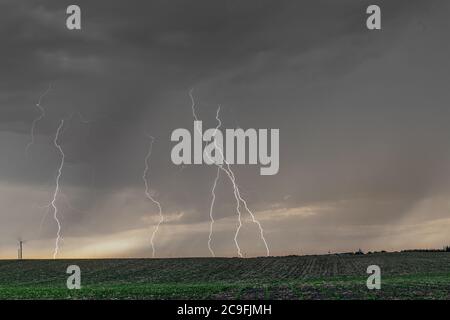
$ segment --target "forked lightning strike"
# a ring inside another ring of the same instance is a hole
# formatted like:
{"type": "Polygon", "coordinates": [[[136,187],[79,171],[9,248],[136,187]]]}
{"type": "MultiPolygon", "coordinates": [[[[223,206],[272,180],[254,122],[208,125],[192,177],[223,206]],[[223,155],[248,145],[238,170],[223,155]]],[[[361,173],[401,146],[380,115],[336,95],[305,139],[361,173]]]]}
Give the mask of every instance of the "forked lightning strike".
{"type": "MultiPolygon", "coordinates": [[[[209,160],[213,163],[228,176],[233,186],[234,192],[234,196],[236,200],[236,208],[238,215],[238,226],[235,233],[234,240],[238,253],[239,257],[243,257],[238,241],[239,233],[242,227],[242,223],[241,202],[245,209],[250,215],[253,221],[259,228],[261,240],[263,241],[266,251],[267,256],[270,256],[270,251],[264,235],[264,231],[261,224],[256,218],[251,210],[250,210],[246,201],[241,195],[240,190],[236,182],[236,179],[229,163],[225,159],[222,149],[217,144],[216,140],[214,139],[215,148],[219,151],[221,158],[226,165],[226,167],[222,164],[218,164],[210,158],[209,160]]],[[[212,191],[213,196],[210,213],[211,220],[210,229],[210,235],[208,245],[214,257],[214,252],[211,248],[210,241],[211,243],[212,227],[214,220],[212,214],[212,210],[215,200],[215,189],[219,175],[217,175],[212,191]]],[[[199,121],[195,111],[195,101],[192,94],[192,88],[189,92],[192,104],[191,106],[193,115],[195,121],[199,121]]],[[[220,107],[219,105],[216,115],[216,119],[218,122],[215,132],[216,134],[222,123],[219,116],[220,112],[220,107]]],[[[201,129],[197,126],[196,128],[201,135],[201,129]]]]}
{"type": "Polygon", "coordinates": [[[211,190],[212,198],[211,202],[209,216],[210,214],[210,226],[208,244],[208,248],[212,256],[215,257],[215,253],[211,246],[212,240],[213,230],[213,226],[215,222],[213,215],[214,206],[216,197],[215,190],[217,186],[218,181],[220,177],[220,167],[218,167],[217,170],[216,176],[211,190]]]}
{"type": "MultiPolygon", "coordinates": [[[[58,217],[58,210],[57,201],[59,196],[63,197],[66,203],[66,206],[70,209],[78,212],[82,212],[81,210],[76,208],[72,206],[66,195],[60,192],[60,179],[62,175],[62,171],[65,163],[65,154],[61,146],[58,142],[59,137],[63,134],[64,130],[64,124],[66,120],[62,119],[58,127],[54,138],[53,143],[59,152],[61,156],[61,161],[57,171],[56,182],[55,181],[56,186],[54,191],[52,200],[49,204],[40,207],[44,208],[48,208],[45,214],[41,220],[39,230],[39,235],[41,234],[42,228],[44,221],[49,213],[51,208],[53,209],[53,216],[58,228],[55,243],[55,247],[53,257],[55,260],[59,251],[59,243],[62,239],[61,232],[61,225],[60,221],[58,217]]],[[[75,114],[79,117],[81,123],[86,124],[92,123],[90,121],[85,119],[80,112],[76,112],[71,114],[67,120],[70,121],[75,114]]]]}
{"type": "MultiPolygon", "coordinates": [[[[220,172],[221,168],[222,167],[218,166],[216,176],[214,180],[213,186],[211,190],[212,197],[211,202],[209,216],[210,214],[210,226],[208,242],[208,248],[212,256],[215,257],[215,253],[212,247],[211,242],[212,244],[213,227],[215,222],[214,218],[213,213],[216,197],[215,190],[217,186],[218,181],[220,177],[220,172]]],[[[221,125],[221,122],[219,122],[216,128],[214,133],[216,134],[221,125]]],[[[194,118],[196,118],[194,101],[193,102],[193,107],[192,105],[193,110],[194,118]]],[[[192,98],[192,92],[190,92],[191,100],[192,98]]],[[[218,111],[218,113],[220,109],[220,105],[218,111]]]]}
{"type": "Polygon", "coordinates": [[[61,239],[61,224],[58,217],[58,209],[56,204],[59,193],[60,187],[59,185],[62,174],[63,167],[64,165],[65,155],[61,146],[58,142],[59,136],[64,125],[64,120],[61,120],[60,124],[58,127],[54,140],[54,145],[58,150],[61,156],[61,160],[58,169],[56,179],[56,185],[51,204],[53,211],[54,220],[56,221],[58,229],[56,238],[55,243],[55,247],[53,255],[53,259],[56,259],[59,249],[59,243],[61,239]]]}
{"type": "MultiPolygon", "coordinates": [[[[243,257],[237,238],[239,231],[242,226],[242,222],[240,208],[240,203],[235,190],[234,190],[234,194],[236,201],[238,217],[238,226],[237,231],[234,238],[235,245],[237,249],[237,253],[239,257],[243,257]]],[[[194,98],[192,94],[193,89],[189,90],[189,95],[191,99],[192,104],[191,105],[192,113],[195,121],[199,121],[195,111],[195,102],[194,98]]],[[[212,251],[214,257],[215,255],[211,248],[212,228],[214,221],[212,213],[212,208],[210,211],[211,222],[210,225],[210,232],[208,244],[210,251],[212,251]]],[[[222,164],[216,164],[219,170],[221,170],[225,172],[230,179],[230,173],[224,168],[222,164]]],[[[212,191],[213,197],[212,201],[215,202],[215,191],[216,183],[214,183],[212,191]]],[[[220,128],[221,124],[220,118],[218,124],[214,132],[217,133],[217,130],[220,128]]],[[[217,111],[216,118],[218,118],[218,114],[220,110],[220,105],[217,111]]],[[[196,128],[199,133],[201,133],[201,129],[197,126],[196,128]]],[[[212,202],[211,207],[214,207],[212,202]]],[[[212,163],[212,159],[209,159],[212,163]]]]}
{"type": "Polygon", "coordinates": [[[154,259],[156,252],[154,243],[154,239],[158,231],[160,226],[164,221],[164,217],[162,211],[162,207],[159,201],[158,201],[151,195],[148,180],[148,175],[150,167],[149,166],[149,161],[152,153],[153,145],[155,138],[151,136],[147,136],[150,138],[150,143],[149,147],[148,152],[145,158],[145,167],[142,178],[144,182],[145,188],[145,194],[147,198],[155,204],[158,208],[159,214],[159,218],[160,218],[153,232],[150,240],[152,248],[152,256],[154,259]]]}
{"type": "Polygon", "coordinates": [[[39,111],[40,112],[39,116],[34,119],[31,126],[30,133],[31,139],[30,141],[25,148],[27,153],[28,153],[30,147],[34,144],[35,138],[35,128],[37,123],[45,117],[45,109],[41,106],[41,102],[42,100],[48,93],[51,89],[51,84],[50,84],[46,91],[40,96],[38,102],[35,106],[39,111]]]}

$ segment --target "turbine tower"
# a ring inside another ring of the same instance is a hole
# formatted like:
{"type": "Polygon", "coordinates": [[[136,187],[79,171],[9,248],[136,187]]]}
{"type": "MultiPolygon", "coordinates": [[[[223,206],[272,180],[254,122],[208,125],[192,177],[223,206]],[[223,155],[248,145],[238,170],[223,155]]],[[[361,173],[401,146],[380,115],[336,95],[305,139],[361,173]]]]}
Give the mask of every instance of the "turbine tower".
{"type": "Polygon", "coordinates": [[[19,246],[18,249],[18,260],[22,260],[23,258],[23,242],[20,238],[18,241],[19,246]]]}

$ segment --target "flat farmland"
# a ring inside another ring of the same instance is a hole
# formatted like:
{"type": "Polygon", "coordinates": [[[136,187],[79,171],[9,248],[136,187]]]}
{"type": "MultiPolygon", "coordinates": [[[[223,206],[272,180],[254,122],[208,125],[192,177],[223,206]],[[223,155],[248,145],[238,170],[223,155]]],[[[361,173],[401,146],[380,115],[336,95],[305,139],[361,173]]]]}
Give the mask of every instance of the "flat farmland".
{"type": "Polygon", "coordinates": [[[380,253],[361,255],[341,254],[313,256],[300,256],[249,258],[245,259],[231,258],[124,259],[76,260],[0,260],[0,299],[256,299],[433,299],[450,299],[450,252],[408,252],[406,253],[380,253]],[[381,290],[368,290],[366,284],[367,276],[366,270],[369,265],[379,265],[382,273],[381,290]],[[66,270],[69,265],[78,265],[81,269],[81,290],[67,290],[66,285],[67,276],[66,270]]]}

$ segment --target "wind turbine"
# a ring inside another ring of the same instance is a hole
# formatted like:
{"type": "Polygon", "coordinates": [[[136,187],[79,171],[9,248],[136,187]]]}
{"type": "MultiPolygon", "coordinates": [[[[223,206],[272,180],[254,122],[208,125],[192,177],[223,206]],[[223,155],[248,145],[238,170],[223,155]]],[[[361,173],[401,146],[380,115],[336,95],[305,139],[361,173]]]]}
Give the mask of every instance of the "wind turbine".
{"type": "Polygon", "coordinates": [[[23,258],[23,243],[26,242],[21,239],[23,238],[18,238],[18,260],[22,260],[23,258]]]}

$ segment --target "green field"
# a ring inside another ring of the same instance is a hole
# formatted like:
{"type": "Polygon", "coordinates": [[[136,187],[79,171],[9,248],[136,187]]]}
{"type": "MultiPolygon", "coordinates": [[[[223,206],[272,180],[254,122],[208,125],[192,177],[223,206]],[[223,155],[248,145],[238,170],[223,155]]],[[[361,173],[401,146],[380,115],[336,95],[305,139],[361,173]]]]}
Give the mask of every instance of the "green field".
{"type": "Polygon", "coordinates": [[[413,253],[381,253],[361,255],[346,255],[298,256],[241,259],[235,258],[134,259],[80,260],[25,260],[21,261],[5,260],[0,261],[0,299],[196,299],[450,299],[450,253],[440,252],[417,252],[413,253]],[[82,273],[82,290],[67,290],[66,285],[66,267],[72,264],[80,266],[82,273]],[[366,268],[373,264],[380,266],[382,271],[382,290],[368,290],[366,286],[366,268]]]}

